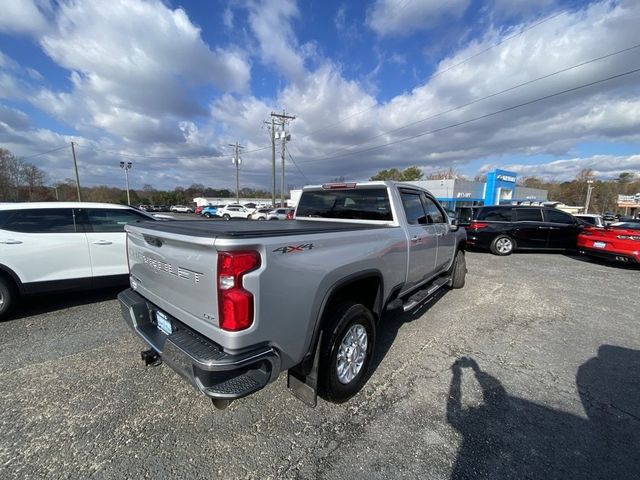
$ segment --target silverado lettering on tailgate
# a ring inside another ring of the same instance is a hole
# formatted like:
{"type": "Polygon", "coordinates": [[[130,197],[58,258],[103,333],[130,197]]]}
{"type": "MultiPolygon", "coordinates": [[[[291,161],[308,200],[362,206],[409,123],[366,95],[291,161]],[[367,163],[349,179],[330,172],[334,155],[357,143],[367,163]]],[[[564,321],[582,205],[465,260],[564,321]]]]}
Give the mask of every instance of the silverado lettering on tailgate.
{"type": "Polygon", "coordinates": [[[192,280],[195,284],[199,283],[204,274],[203,273],[170,264],[147,256],[137,251],[137,258],[157,272],[167,273],[177,278],[185,280],[192,280]]]}

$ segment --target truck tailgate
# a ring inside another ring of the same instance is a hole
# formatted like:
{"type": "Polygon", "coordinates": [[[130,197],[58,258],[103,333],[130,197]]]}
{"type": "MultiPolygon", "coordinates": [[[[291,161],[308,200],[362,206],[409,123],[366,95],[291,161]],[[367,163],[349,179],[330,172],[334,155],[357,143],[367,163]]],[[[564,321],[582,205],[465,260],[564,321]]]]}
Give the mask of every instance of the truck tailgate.
{"type": "Polygon", "coordinates": [[[183,322],[200,331],[211,331],[212,327],[217,327],[218,310],[216,285],[217,253],[214,247],[215,238],[195,237],[147,229],[143,226],[126,226],[130,270],[132,287],[149,300],[174,317],[180,318],[183,322]]]}

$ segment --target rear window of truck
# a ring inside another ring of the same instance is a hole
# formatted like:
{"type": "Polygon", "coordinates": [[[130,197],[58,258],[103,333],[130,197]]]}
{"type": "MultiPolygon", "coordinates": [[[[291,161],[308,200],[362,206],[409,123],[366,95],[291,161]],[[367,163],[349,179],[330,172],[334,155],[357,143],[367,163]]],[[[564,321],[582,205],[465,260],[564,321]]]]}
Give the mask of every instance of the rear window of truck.
{"type": "Polygon", "coordinates": [[[392,221],[393,217],[387,189],[383,187],[370,188],[335,190],[307,191],[302,193],[296,213],[296,218],[307,217],[362,220],[392,221]]]}

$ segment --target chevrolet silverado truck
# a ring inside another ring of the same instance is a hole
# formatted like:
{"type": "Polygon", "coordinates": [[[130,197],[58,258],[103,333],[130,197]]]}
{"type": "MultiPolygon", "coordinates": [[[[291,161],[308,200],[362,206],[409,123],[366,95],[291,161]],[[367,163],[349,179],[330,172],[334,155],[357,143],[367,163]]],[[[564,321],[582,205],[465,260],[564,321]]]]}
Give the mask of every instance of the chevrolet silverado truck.
{"type": "Polygon", "coordinates": [[[315,407],[318,395],[331,402],[344,402],[357,393],[366,382],[375,347],[377,329],[386,310],[412,310],[432,297],[442,287],[461,288],[465,283],[466,266],[464,253],[466,234],[429,192],[413,185],[392,182],[336,183],[304,188],[292,222],[210,222],[184,221],[139,223],[126,226],[131,288],[119,294],[123,318],[148,347],[140,354],[147,365],[167,364],[221,409],[232,401],[256,392],[288,370],[287,386],[298,399],[315,407]]]}

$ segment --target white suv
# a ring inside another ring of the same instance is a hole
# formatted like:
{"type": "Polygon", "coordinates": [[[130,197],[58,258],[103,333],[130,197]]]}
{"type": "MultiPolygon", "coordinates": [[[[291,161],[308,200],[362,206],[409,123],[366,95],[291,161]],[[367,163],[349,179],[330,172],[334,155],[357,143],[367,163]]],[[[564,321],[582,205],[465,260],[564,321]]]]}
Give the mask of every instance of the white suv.
{"type": "Polygon", "coordinates": [[[239,204],[229,204],[223,208],[218,210],[217,215],[221,217],[225,220],[229,220],[233,218],[237,218],[248,219],[251,214],[256,209],[249,209],[239,204]]]}
{"type": "Polygon", "coordinates": [[[182,205],[175,205],[170,207],[170,211],[172,212],[179,213],[192,213],[195,211],[190,207],[182,205]]]}
{"type": "Polygon", "coordinates": [[[0,205],[0,318],[14,304],[19,295],[25,295],[70,290],[114,286],[118,284],[126,285],[128,281],[125,224],[140,221],[157,221],[153,216],[126,206],[110,204],[78,202],[48,202],[44,203],[20,203],[0,205]]]}

